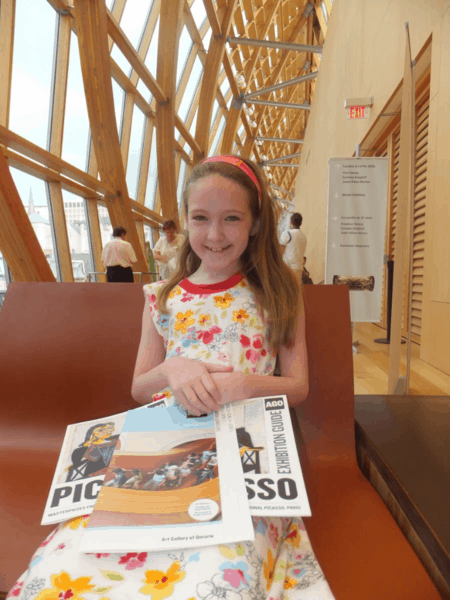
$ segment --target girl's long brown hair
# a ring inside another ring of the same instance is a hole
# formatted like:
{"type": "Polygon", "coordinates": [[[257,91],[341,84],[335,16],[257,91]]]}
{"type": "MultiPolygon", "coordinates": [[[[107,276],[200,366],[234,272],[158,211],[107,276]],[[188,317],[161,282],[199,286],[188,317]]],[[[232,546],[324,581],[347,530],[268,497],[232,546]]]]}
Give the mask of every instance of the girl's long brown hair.
{"type": "MultiPolygon", "coordinates": [[[[299,314],[303,307],[301,285],[294,273],[283,261],[280,245],[277,238],[275,212],[273,202],[269,196],[267,182],[261,170],[250,160],[238,156],[253,171],[259,182],[262,191],[261,204],[259,204],[258,193],[255,185],[247,174],[235,166],[224,162],[199,162],[193,168],[183,193],[183,205],[187,221],[189,196],[193,185],[199,180],[212,175],[219,175],[238,183],[248,194],[253,223],[258,223],[256,234],[249,237],[249,243],[240,260],[241,271],[247,280],[259,306],[265,313],[268,320],[268,343],[272,349],[277,350],[282,346],[289,346],[293,343],[299,314]]],[[[160,312],[168,314],[167,301],[171,290],[182,280],[195,273],[202,262],[192,249],[187,237],[181,249],[177,268],[167,282],[161,286],[158,295],[158,304],[160,312]]]]}

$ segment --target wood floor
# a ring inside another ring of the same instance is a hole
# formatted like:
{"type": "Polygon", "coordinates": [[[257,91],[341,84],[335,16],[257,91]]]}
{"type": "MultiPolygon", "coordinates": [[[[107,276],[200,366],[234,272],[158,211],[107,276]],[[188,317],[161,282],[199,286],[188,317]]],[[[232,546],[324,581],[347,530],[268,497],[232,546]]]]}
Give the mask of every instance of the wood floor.
{"type": "MultiPolygon", "coordinates": [[[[389,345],[376,343],[373,339],[386,337],[386,331],[375,324],[369,323],[356,323],[354,327],[353,340],[357,342],[358,353],[353,354],[355,394],[386,394],[388,379],[389,345]]],[[[420,359],[420,348],[418,344],[412,343],[411,354],[411,365],[410,388],[409,393],[413,395],[432,395],[441,396],[450,395],[450,375],[435,368],[420,359]]],[[[401,375],[406,375],[406,344],[402,346],[401,375]]]]}

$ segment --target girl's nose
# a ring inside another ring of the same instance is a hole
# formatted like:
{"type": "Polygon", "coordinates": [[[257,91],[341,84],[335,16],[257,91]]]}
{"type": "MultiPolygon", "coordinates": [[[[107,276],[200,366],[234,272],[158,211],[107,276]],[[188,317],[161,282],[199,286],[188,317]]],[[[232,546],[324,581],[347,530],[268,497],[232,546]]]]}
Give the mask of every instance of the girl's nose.
{"type": "Polygon", "coordinates": [[[221,223],[216,221],[212,221],[209,228],[208,229],[208,239],[213,240],[220,239],[223,235],[221,223]]]}

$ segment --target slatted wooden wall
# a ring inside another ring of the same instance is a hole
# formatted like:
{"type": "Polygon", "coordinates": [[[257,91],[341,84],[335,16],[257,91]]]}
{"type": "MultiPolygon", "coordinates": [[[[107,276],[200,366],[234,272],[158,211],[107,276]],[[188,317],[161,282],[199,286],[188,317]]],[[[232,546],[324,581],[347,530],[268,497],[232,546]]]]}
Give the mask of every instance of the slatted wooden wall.
{"type": "MultiPolygon", "coordinates": [[[[426,208],[427,175],[428,131],[430,91],[428,74],[416,90],[415,160],[414,187],[414,210],[412,296],[412,316],[411,333],[413,341],[420,343],[421,335],[422,311],[423,273],[425,250],[425,230],[426,208]]],[[[375,155],[380,156],[390,156],[390,173],[387,224],[386,252],[394,262],[395,270],[398,184],[398,173],[400,153],[400,129],[398,125],[385,139],[381,148],[375,155]]],[[[409,252],[408,255],[408,271],[404,288],[405,296],[402,327],[402,334],[407,337],[408,299],[405,291],[409,289],[409,252]]],[[[387,284],[386,271],[383,273],[383,301],[381,319],[382,326],[387,328],[387,284]]]]}

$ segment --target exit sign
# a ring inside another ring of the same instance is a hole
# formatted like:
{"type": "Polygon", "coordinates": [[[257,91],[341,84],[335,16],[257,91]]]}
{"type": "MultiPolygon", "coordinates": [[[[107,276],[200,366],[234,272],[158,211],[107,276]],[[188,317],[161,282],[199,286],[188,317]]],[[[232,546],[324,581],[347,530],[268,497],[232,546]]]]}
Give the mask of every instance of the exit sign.
{"type": "Polygon", "coordinates": [[[347,108],[346,107],[347,119],[366,119],[370,117],[370,106],[351,106],[347,108]]]}

